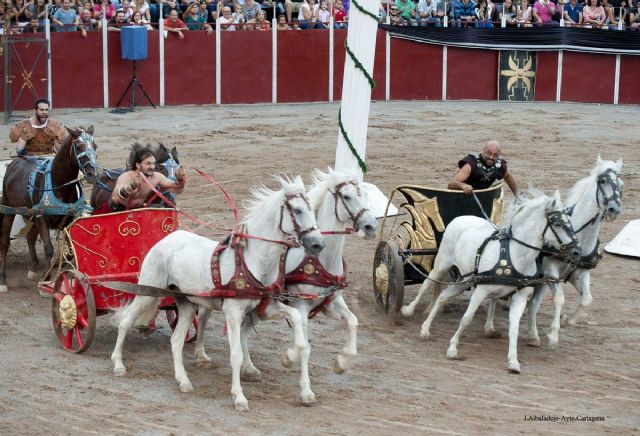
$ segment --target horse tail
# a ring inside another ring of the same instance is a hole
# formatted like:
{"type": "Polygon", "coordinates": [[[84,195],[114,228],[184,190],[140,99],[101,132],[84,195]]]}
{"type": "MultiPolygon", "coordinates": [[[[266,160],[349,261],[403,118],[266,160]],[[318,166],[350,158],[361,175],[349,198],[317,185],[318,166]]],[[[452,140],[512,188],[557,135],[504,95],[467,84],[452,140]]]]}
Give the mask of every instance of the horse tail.
{"type": "Polygon", "coordinates": [[[137,297],[130,303],[122,307],[115,310],[111,319],[111,324],[116,327],[120,326],[121,321],[125,318],[131,309],[135,301],[140,298],[147,300],[152,299],[155,300],[153,304],[149,304],[151,301],[147,301],[146,308],[138,317],[134,322],[134,326],[148,326],[151,321],[155,318],[157,312],[160,299],[155,297],[148,297],[137,297]]]}

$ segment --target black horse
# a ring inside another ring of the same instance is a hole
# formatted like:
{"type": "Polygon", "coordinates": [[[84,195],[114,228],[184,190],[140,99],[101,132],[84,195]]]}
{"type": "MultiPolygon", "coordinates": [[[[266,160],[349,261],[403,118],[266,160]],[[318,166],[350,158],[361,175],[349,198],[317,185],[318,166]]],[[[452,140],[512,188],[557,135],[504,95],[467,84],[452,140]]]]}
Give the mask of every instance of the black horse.
{"type": "Polygon", "coordinates": [[[23,156],[15,159],[7,168],[3,185],[2,205],[0,207],[1,228],[0,241],[0,292],[6,292],[6,261],[12,225],[16,214],[32,220],[34,225],[27,234],[27,240],[31,262],[29,269],[29,276],[34,277],[39,265],[35,244],[38,234],[43,242],[46,261],[50,264],[54,251],[49,232],[49,228],[59,228],[71,221],[73,217],[82,213],[86,209],[78,176],[80,170],[91,185],[97,181],[96,145],[93,138],[93,125],[86,130],[66,128],[69,134],[53,159],[41,159],[31,156],[23,156]]]}

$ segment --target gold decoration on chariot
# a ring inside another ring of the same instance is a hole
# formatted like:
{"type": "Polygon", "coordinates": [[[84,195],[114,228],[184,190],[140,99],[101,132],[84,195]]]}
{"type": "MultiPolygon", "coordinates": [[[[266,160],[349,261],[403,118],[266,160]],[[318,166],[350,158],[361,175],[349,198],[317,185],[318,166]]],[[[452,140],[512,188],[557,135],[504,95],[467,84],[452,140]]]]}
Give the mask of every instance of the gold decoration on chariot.
{"type": "Polygon", "coordinates": [[[109,263],[107,257],[90,249],[87,247],[80,244],[76,241],[74,241],[74,245],[96,256],[99,256],[100,259],[97,262],[98,266],[102,268],[105,268],[108,264],[109,263]]]}
{"type": "Polygon", "coordinates": [[[376,268],[375,275],[375,282],[376,288],[381,294],[386,296],[389,291],[388,285],[389,286],[388,270],[385,264],[381,264],[376,268]]]}
{"type": "Polygon", "coordinates": [[[498,268],[496,271],[496,275],[501,276],[503,275],[503,271],[502,268],[498,268]]]}
{"type": "Polygon", "coordinates": [[[161,226],[161,230],[165,233],[169,233],[173,231],[174,229],[174,221],[173,217],[167,217],[162,221],[161,226]]]}
{"type": "Polygon", "coordinates": [[[314,266],[312,263],[308,263],[304,266],[303,270],[305,274],[310,275],[315,273],[316,271],[314,266]]]}
{"type": "Polygon", "coordinates": [[[140,260],[137,256],[133,256],[128,259],[129,266],[130,265],[135,265],[136,263],[140,264],[140,260]]]}
{"type": "Polygon", "coordinates": [[[511,275],[512,271],[510,268],[505,268],[504,273],[506,275],[511,275]]]}
{"type": "Polygon", "coordinates": [[[504,191],[501,187],[500,192],[500,196],[496,199],[493,200],[493,205],[490,218],[492,222],[498,226],[502,226],[503,203],[504,191]]]}
{"type": "Polygon", "coordinates": [[[75,327],[77,319],[77,310],[75,302],[71,295],[65,295],[59,303],[58,307],[59,313],[59,319],[63,328],[67,329],[71,329],[75,327]]]}
{"type": "Polygon", "coordinates": [[[505,259],[501,259],[499,262],[500,266],[507,266],[507,260],[505,259]]]}
{"type": "Polygon", "coordinates": [[[246,287],[246,282],[244,279],[240,278],[239,278],[235,280],[236,288],[238,289],[242,289],[246,287]]]}
{"type": "Polygon", "coordinates": [[[79,228],[83,230],[87,233],[93,236],[97,236],[101,231],[101,226],[97,224],[95,224],[91,227],[92,231],[84,227],[78,223],[74,224],[74,228],[79,228]]]}
{"type": "Polygon", "coordinates": [[[135,221],[127,219],[118,226],[118,233],[122,236],[137,236],[140,232],[140,225],[135,221]]]}

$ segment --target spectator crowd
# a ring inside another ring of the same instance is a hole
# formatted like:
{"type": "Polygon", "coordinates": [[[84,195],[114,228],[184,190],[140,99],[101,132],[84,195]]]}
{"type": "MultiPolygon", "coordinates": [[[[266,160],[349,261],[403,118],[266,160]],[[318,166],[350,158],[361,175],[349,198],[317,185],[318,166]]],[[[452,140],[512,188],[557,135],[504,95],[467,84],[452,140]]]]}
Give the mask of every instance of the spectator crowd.
{"type": "MultiPolygon", "coordinates": [[[[85,37],[89,31],[101,30],[105,22],[108,31],[120,31],[121,26],[138,25],[153,29],[162,20],[166,32],[183,39],[187,31],[204,31],[211,36],[218,22],[222,31],[254,30],[259,31],[271,31],[271,18],[276,17],[275,26],[279,30],[328,29],[332,16],[335,29],[347,29],[350,0],[99,0],[15,0],[0,3],[0,31],[8,26],[9,33],[32,33],[43,32],[46,18],[50,20],[52,32],[79,32],[85,37]]],[[[406,0],[381,0],[378,12],[380,22],[400,26],[440,27],[444,26],[477,28],[555,26],[596,28],[610,30],[628,29],[637,31],[640,26],[639,0],[557,0],[522,0],[504,0],[500,3],[489,0],[406,0]]]]}

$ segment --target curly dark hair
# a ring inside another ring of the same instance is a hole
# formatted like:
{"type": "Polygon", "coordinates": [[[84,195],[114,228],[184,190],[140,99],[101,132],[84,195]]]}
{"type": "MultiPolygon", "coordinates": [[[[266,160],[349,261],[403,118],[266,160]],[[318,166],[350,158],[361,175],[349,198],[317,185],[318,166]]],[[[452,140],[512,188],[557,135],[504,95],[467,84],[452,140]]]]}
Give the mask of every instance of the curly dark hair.
{"type": "Polygon", "coordinates": [[[136,168],[136,164],[141,162],[150,156],[156,158],[156,154],[152,148],[149,145],[145,146],[137,142],[132,145],[130,154],[126,165],[127,169],[131,170],[136,168]]]}

